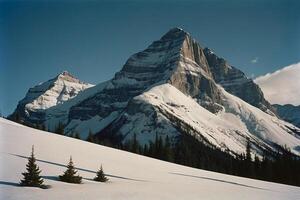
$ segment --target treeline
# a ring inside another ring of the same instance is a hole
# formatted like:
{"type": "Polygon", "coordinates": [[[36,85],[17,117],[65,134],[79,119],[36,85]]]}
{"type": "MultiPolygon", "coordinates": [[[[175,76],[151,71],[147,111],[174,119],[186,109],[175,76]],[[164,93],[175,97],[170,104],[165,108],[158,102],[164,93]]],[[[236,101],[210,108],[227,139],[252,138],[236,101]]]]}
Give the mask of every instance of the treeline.
{"type": "Polygon", "coordinates": [[[178,141],[173,145],[168,136],[163,138],[156,135],[155,141],[151,141],[147,144],[141,145],[134,134],[132,138],[123,144],[111,142],[111,138],[100,138],[90,133],[87,141],[120,149],[139,154],[179,164],[192,167],[228,174],[233,175],[257,179],[268,181],[300,186],[300,175],[299,171],[300,167],[300,159],[289,151],[291,150],[284,147],[278,147],[278,152],[267,157],[260,159],[256,156],[252,159],[250,153],[251,145],[248,140],[246,151],[244,154],[234,156],[228,151],[223,151],[217,148],[208,145],[198,141],[193,137],[187,134],[183,134],[175,140],[178,141]]]}

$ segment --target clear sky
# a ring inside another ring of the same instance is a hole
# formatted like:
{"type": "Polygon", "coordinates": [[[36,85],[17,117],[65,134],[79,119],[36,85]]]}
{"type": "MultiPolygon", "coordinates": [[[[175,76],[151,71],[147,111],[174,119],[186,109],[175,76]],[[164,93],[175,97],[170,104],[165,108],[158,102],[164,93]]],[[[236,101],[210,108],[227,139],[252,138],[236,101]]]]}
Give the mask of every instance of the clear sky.
{"type": "Polygon", "coordinates": [[[155,0],[107,1],[71,1],[67,0],[45,1],[6,1],[0,0],[0,105],[1,113],[6,115],[12,112],[16,106],[18,101],[22,99],[29,88],[43,81],[50,79],[63,70],[67,70],[82,80],[91,83],[96,84],[109,79],[123,66],[129,56],[144,49],[153,41],[158,39],[172,27],[181,27],[187,31],[204,46],[213,49],[216,54],[225,58],[231,64],[245,72],[249,77],[253,77],[277,70],[282,67],[300,61],[300,1],[284,0],[280,1],[274,0],[248,0],[212,0],[198,1],[194,0],[170,1],[155,0]]]}

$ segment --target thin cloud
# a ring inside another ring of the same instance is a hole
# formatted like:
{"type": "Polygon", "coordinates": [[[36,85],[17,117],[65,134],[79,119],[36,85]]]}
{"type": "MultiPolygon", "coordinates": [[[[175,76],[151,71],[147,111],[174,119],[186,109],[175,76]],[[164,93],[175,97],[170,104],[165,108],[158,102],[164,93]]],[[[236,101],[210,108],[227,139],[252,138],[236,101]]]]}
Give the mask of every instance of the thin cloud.
{"type": "Polygon", "coordinates": [[[255,81],[261,88],[266,98],[273,104],[292,104],[296,106],[300,104],[300,62],[292,65],[285,67],[272,73],[269,73],[263,76],[256,78],[255,81]]]}
{"type": "Polygon", "coordinates": [[[259,58],[257,57],[256,57],[250,61],[252,62],[250,63],[254,63],[253,64],[257,63],[259,58]]]}

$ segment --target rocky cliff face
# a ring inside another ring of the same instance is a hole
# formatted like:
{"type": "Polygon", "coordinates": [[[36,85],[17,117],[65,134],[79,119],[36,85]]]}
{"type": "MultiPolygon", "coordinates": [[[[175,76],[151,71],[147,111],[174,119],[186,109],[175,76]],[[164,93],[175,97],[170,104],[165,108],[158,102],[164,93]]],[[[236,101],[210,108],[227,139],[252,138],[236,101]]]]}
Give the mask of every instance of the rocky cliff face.
{"type": "Polygon", "coordinates": [[[267,113],[272,114],[275,112],[270,103],[265,99],[263,94],[261,90],[257,84],[255,84],[253,80],[249,78],[241,71],[233,66],[229,65],[227,61],[220,57],[219,57],[208,48],[205,48],[204,51],[206,57],[215,82],[219,84],[228,92],[242,99],[252,105],[258,108],[267,113]]]}

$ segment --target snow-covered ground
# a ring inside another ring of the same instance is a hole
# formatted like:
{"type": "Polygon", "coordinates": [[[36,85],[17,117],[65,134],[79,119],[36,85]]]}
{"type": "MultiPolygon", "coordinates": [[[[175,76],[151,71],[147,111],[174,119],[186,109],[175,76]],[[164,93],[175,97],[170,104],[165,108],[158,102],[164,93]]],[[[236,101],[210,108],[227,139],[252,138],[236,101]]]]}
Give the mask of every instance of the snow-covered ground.
{"type": "Polygon", "coordinates": [[[300,188],[292,186],[237,177],[191,168],[169,163],[102,146],[93,144],[78,140],[41,131],[19,125],[1,118],[0,119],[0,199],[7,200],[16,200],[21,199],[25,200],[56,199],[115,199],[144,199],[182,199],[223,199],[273,199],[300,199],[300,188]],[[44,189],[24,187],[19,187],[18,183],[21,178],[27,162],[26,156],[30,155],[31,145],[35,145],[35,154],[38,160],[37,164],[41,167],[45,183],[52,186],[50,189],[44,189]],[[83,178],[83,184],[77,185],[64,183],[57,180],[57,176],[64,171],[70,155],[72,155],[75,164],[83,178]],[[103,164],[104,170],[110,180],[108,183],[100,183],[90,180],[95,176],[95,172],[101,164],[103,164]]]}

